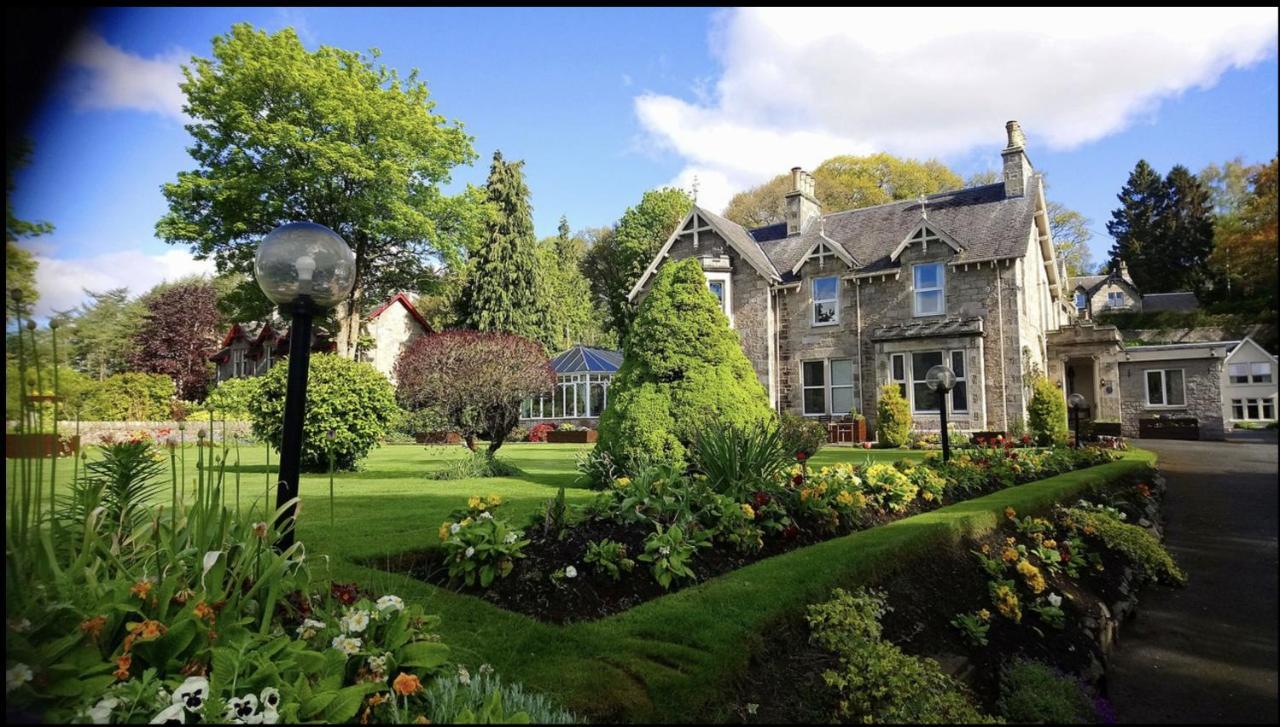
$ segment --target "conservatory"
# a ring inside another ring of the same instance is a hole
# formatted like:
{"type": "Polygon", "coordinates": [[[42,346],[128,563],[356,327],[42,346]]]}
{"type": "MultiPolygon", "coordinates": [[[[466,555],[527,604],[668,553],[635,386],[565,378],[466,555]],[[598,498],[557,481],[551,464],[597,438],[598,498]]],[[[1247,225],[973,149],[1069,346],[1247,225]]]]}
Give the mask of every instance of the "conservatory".
{"type": "Polygon", "coordinates": [[[576,420],[583,424],[594,424],[607,405],[609,384],[622,362],[622,352],[593,348],[579,345],[557,355],[551,362],[557,381],[551,394],[523,401],[521,421],[576,420]]]}

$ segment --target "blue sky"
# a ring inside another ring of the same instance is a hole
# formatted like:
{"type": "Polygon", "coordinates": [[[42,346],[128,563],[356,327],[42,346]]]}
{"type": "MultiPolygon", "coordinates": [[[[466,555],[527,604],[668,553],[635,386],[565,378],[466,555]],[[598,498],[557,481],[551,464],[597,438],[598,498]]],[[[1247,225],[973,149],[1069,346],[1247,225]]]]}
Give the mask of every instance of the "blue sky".
{"type": "Polygon", "coordinates": [[[1025,29],[998,17],[937,17],[937,30],[908,27],[895,11],[743,11],[692,9],[635,10],[136,8],[103,12],[94,19],[32,125],[35,160],[18,178],[17,209],[24,218],[53,221],[56,233],[29,243],[41,259],[42,312],[78,303],[81,288],[128,284],[136,293],[157,281],[206,268],[154,238],[154,224],[165,209],[159,186],[190,166],[181,116],[177,66],[193,54],[208,56],[211,38],[241,20],[269,30],[293,26],[306,44],[382,50],[382,62],[403,71],[419,68],[442,115],[463,122],[480,157],[474,166],[457,169],[454,185],[483,182],[492,151],[525,161],[539,235],[552,234],[562,213],[575,228],[610,224],[648,188],[698,179],[702,203],[718,208],[731,193],[799,164],[811,167],[833,154],[878,151],[942,159],[963,175],[998,166],[1006,118],[1022,120],[1034,165],[1048,174],[1051,197],[1093,219],[1095,260],[1110,246],[1104,228],[1120,187],[1138,157],[1164,170],[1179,162],[1195,170],[1234,157],[1263,162],[1277,151],[1276,11],[1181,11],[1150,18],[1135,11],[1108,11],[1104,22],[1084,11],[1035,19],[1025,29]]]}

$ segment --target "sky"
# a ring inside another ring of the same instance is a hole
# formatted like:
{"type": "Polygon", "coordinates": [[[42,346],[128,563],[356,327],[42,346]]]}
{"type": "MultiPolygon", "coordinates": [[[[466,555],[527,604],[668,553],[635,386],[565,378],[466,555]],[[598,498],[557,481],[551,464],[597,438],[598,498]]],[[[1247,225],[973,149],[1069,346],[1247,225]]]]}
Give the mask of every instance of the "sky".
{"type": "Polygon", "coordinates": [[[833,155],[878,152],[942,160],[963,176],[999,168],[1007,119],[1019,119],[1028,139],[1028,156],[1048,181],[1048,196],[1091,219],[1093,260],[1102,261],[1111,243],[1104,227],[1129,172],[1141,157],[1163,172],[1180,163],[1193,170],[1239,157],[1250,163],[1264,162],[1278,153],[1277,9],[1020,9],[932,9],[927,27],[910,20],[920,9],[557,9],[131,8],[100,11],[82,31],[31,123],[33,162],[18,174],[13,206],[21,218],[54,223],[54,233],[22,243],[38,255],[39,316],[76,306],[88,290],[127,286],[135,295],[164,280],[212,270],[212,264],[155,238],[154,225],[166,209],[160,186],[195,165],[186,153],[181,68],[192,56],[210,57],[212,39],[242,21],[272,32],[291,26],[308,48],[379,49],[382,63],[402,71],[418,68],[441,115],[461,123],[474,140],[477,162],[455,170],[449,189],[483,183],[493,151],[524,161],[538,235],[552,235],[562,214],[574,229],[611,225],[650,188],[697,183],[699,204],[719,211],[733,194],[799,165],[810,169],[833,155]]]}

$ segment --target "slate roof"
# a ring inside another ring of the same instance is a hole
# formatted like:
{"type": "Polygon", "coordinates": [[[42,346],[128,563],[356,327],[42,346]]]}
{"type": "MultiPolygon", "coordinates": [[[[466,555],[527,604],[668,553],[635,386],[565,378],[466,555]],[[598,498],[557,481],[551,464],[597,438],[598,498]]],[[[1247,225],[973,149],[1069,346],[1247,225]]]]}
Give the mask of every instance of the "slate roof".
{"type": "Polygon", "coordinates": [[[1095,275],[1091,276],[1082,276],[1069,278],[1069,288],[1074,291],[1077,288],[1083,287],[1087,293],[1091,293],[1104,281],[1108,279],[1109,275],[1095,275]]]}
{"type": "Polygon", "coordinates": [[[965,319],[951,318],[934,321],[916,321],[879,327],[872,330],[870,338],[874,341],[882,341],[945,336],[980,335],[983,329],[982,319],[974,317],[965,319]]]}
{"type": "Polygon", "coordinates": [[[621,351],[592,348],[579,345],[557,355],[551,362],[551,366],[556,374],[587,373],[616,373],[622,364],[623,356],[621,351]]]}
{"type": "MultiPolygon", "coordinates": [[[[780,277],[779,272],[780,268],[767,256],[751,233],[740,225],[716,214],[699,207],[697,212],[722,232],[749,261],[756,269],[766,273],[771,271],[774,276],[780,277]]],[[[785,222],[782,229],[785,236],[785,222]]]]}
{"type": "Polygon", "coordinates": [[[1185,291],[1179,292],[1146,294],[1142,296],[1142,308],[1144,312],[1155,311],[1194,311],[1200,306],[1193,292],[1185,291]]]}
{"type": "MultiPolygon", "coordinates": [[[[876,206],[826,214],[810,223],[800,235],[787,237],[785,223],[753,229],[749,233],[776,270],[785,271],[783,281],[795,278],[789,272],[815,243],[824,237],[840,246],[857,263],[859,272],[889,271],[900,267],[889,256],[905,238],[916,230],[921,220],[920,200],[904,200],[876,206]]],[[[1002,183],[934,194],[926,197],[927,222],[937,231],[948,235],[963,247],[951,261],[961,263],[1022,256],[1026,253],[1035,207],[1035,185],[1030,183],[1028,195],[1007,198],[1002,183]]]]}

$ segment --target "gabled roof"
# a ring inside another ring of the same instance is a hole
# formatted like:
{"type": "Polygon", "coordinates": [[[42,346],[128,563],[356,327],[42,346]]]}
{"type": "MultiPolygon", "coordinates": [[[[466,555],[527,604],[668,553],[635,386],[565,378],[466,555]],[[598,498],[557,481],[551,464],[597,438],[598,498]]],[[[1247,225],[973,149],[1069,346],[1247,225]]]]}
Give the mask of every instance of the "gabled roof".
{"type": "Polygon", "coordinates": [[[1230,349],[1227,358],[1228,360],[1247,347],[1246,344],[1260,352],[1264,355],[1269,357],[1273,360],[1277,360],[1277,356],[1269,352],[1249,336],[1246,336],[1243,340],[1239,341],[1235,346],[1230,349]]]}
{"type": "Polygon", "coordinates": [[[416,309],[413,305],[407,293],[403,292],[399,292],[386,301],[385,303],[368,316],[368,320],[373,321],[394,304],[399,304],[403,306],[414,320],[428,333],[432,332],[432,328],[425,319],[416,309]]]}
{"type": "Polygon", "coordinates": [[[920,242],[924,243],[931,238],[936,238],[951,248],[955,252],[961,252],[963,248],[956,240],[935,225],[931,224],[925,219],[921,220],[890,254],[890,259],[896,261],[900,254],[914,242],[920,242]]]}
{"type": "Polygon", "coordinates": [[[821,234],[813,243],[811,247],[801,256],[790,273],[795,276],[803,266],[820,246],[830,250],[833,254],[852,268],[858,267],[857,262],[845,251],[843,247],[821,234]]]}
{"type": "Polygon", "coordinates": [[[623,354],[619,351],[594,348],[578,345],[559,354],[551,360],[551,366],[556,374],[585,373],[616,373],[622,364],[623,354]]]}
{"type": "Polygon", "coordinates": [[[629,292],[627,296],[629,300],[633,299],[650,279],[664,259],[668,256],[670,248],[681,235],[685,233],[685,228],[690,220],[698,216],[720,235],[735,251],[763,276],[771,281],[782,279],[777,269],[748,232],[740,225],[695,205],[680,222],[629,292]]]}

